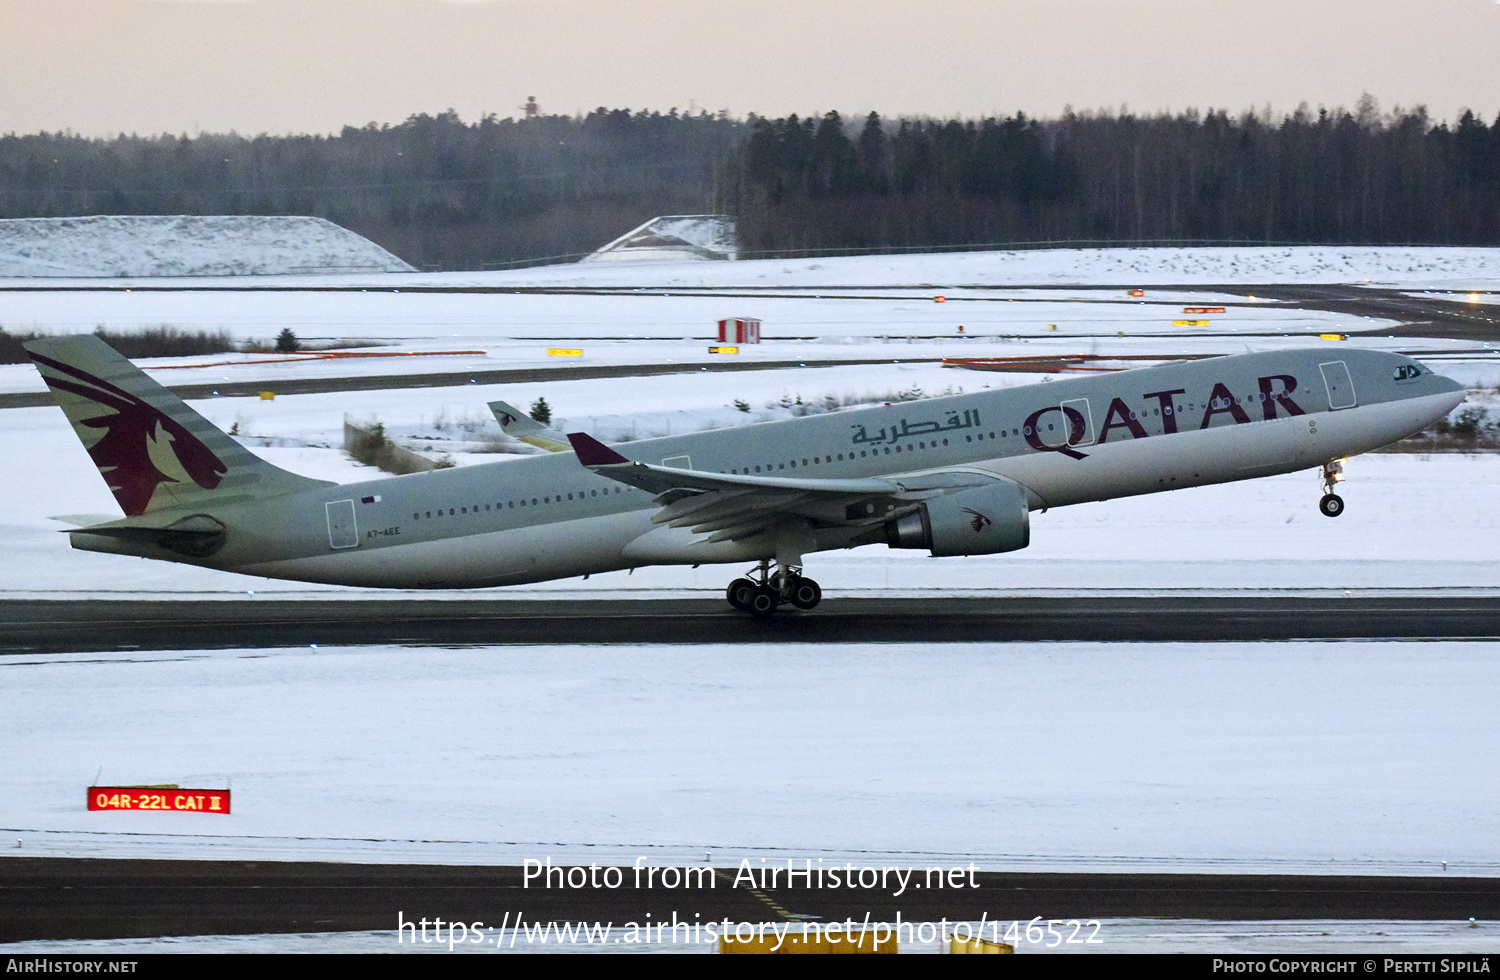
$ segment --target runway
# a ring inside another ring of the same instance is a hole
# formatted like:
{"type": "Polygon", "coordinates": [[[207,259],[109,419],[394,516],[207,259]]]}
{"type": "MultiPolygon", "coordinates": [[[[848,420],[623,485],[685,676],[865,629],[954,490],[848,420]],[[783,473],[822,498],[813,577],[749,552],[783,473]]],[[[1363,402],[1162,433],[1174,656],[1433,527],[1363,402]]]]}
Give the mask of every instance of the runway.
{"type": "Polygon", "coordinates": [[[785,607],[771,620],[756,620],[715,599],[421,599],[282,600],[255,598],[216,600],[0,600],[0,655],[107,651],[373,645],[690,644],[694,643],[1106,641],[1149,642],[1283,641],[1301,639],[1500,638],[1500,596],[1296,596],[1149,595],[968,598],[831,598],[809,613],[785,607]]]}
{"type": "MultiPolygon", "coordinates": [[[[289,862],[154,861],[44,858],[0,859],[0,942],[48,939],[391,930],[393,941],[399,914],[409,921],[437,917],[449,922],[482,923],[492,930],[523,915],[527,922],[624,922],[699,921],[864,921],[867,914],[872,922],[959,920],[1015,921],[1139,917],[1240,920],[1345,919],[1493,920],[1500,917],[1500,879],[1453,877],[1143,874],[965,873],[958,888],[935,886],[925,864],[912,867],[911,887],[898,897],[893,883],[884,888],[766,888],[735,887],[735,868],[720,868],[691,879],[693,888],[635,887],[633,868],[620,868],[620,888],[541,888],[535,879],[524,888],[522,869],[514,866],[424,866],[289,862]]],[[[881,859],[865,865],[900,867],[902,862],[881,859]]]]}

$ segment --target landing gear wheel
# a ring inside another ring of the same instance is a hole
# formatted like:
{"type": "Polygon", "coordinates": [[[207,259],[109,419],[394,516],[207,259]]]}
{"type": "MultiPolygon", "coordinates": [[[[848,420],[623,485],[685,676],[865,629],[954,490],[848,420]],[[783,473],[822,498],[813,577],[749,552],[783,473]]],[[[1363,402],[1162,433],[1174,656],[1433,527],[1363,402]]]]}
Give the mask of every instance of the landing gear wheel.
{"type": "Polygon", "coordinates": [[[727,601],[735,608],[742,611],[748,611],[750,607],[751,595],[758,586],[748,578],[740,578],[731,582],[727,588],[726,593],[727,601]]]}
{"type": "Polygon", "coordinates": [[[808,610],[817,606],[821,599],[821,589],[817,582],[809,578],[799,577],[791,584],[789,599],[792,605],[800,609],[808,610]]]}
{"type": "Polygon", "coordinates": [[[1324,515],[1330,517],[1337,517],[1343,513],[1345,505],[1343,500],[1338,494],[1328,493],[1321,498],[1319,505],[1320,512],[1324,515]]]}
{"type": "Polygon", "coordinates": [[[767,586],[757,586],[752,591],[749,600],[748,610],[752,616],[763,619],[769,618],[774,614],[779,603],[779,596],[775,590],[767,586]]]}

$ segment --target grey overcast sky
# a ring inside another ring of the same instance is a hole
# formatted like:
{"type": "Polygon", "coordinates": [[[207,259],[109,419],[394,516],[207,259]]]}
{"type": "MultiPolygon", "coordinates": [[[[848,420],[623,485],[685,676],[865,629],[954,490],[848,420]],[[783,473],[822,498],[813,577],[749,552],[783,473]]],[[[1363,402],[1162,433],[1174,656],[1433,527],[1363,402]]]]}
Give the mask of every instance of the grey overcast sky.
{"type": "Polygon", "coordinates": [[[1367,91],[1385,108],[1425,105],[1437,119],[1453,119],[1467,106],[1492,121],[1500,109],[1500,2],[1489,0],[666,0],[0,0],[0,133],[69,130],[88,135],[236,130],[241,133],[335,132],[346,124],[395,123],[414,113],[455,109],[467,121],[489,112],[508,117],[532,94],[546,111],[571,114],[595,108],[730,110],[733,115],[878,111],[884,115],[1056,115],[1067,107],[1141,112],[1205,108],[1293,110],[1299,103],[1351,106],[1367,91]]]}

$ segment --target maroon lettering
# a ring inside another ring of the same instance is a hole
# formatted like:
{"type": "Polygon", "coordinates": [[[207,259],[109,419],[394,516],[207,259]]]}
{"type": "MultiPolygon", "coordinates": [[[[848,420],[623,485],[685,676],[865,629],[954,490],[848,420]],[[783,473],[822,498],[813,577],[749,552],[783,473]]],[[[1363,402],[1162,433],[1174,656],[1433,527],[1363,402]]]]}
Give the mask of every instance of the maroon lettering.
{"type": "Polygon", "coordinates": [[[1114,398],[1111,403],[1096,443],[1101,444],[1105,443],[1109,432],[1115,428],[1128,429],[1133,438],[1146,438],[1147,432],[1121,398],[1114,398]]]}
{"type": "Polygon", "coordinates": [[[1294,416],[1307,414],[1288,395],[1297,388],[1297,378],[1289,375],[1275,375],[1258,378],[1258,383],[1263,402],[1263,410],[1264,420],[1269,421],[1276,417],[1278,404],[1285,408],[1289,416],[1294,416]],[[1281,382],[1280,392],[1274,390],[1273,382],[1281,382]]]}
{"type": "Polygon", "coordinates": [[[1023,431],[1024,437],[1030,446],[1038,451],[1059,452],[1076,459],[1085,459],[1087,455],[1072,448],[1072,444],[1081,441],[1087,433],[1087,421],[1080,411],[1069,407],[1051,406],[1033,412],[1025,421],[1023,431]],[[1051,412],[1061,412],[1068,433],[1061,444],[1055,446],[1049,445],[1042,441],[1040,430],[1040,418],[1051,412]]]}
{"type": "Polygon", "coordinates": [[[1173,405],[1173,396],[1185,393],[1185,389],[1175,389],[1167,391],[1161,391],[1144,394],[1145,398],[1154,398],[1158,400],[1163,421],[1164,434],[1172,434],[1178,432],[1176,417],[1173,405]]]}
{"type": "Polygon", "coordinates": [[[1243,408],[1237,403],[1232,395],[1224,384],[1216,382],[1206,408],[1200,428],[1205,429],[1209,427],[1212,417],[1217,414],[1229,413],[1236,423],[1248,423],[1249,419],[1243,408]]]}

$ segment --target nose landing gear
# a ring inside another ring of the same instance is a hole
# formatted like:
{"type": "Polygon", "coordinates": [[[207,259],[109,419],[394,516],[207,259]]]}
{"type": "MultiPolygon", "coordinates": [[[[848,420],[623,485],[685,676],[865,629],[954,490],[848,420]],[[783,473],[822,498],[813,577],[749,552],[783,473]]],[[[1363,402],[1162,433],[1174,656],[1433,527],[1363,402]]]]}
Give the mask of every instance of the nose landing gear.
{"type": "Polygon", "coordinates": [[[736,579],[730,583],[725,595],[731,605],[758,618],[768,618],[774,614],[778,606],[784,602],[805,610],[814,608],[821,600],[821,588],[817,582],[801,575],[801,566],[778,567],[775,573],[771,571],[771,559],[765,559],[746,577],[736,579]]]}
{"type": "Polygon", "coordinates": [[[1345,477],[1343,471],[1342,460],[1334,460],[1324,464],[1322,468],[1323,487],[1325,492],[1319,503],[1319,511],[1327,517],[1337,517],[1343,513],[1345,506],[1343,499],[1337,494],[1333,492],[1339,482],[1344,481],[1345,477]]]}

